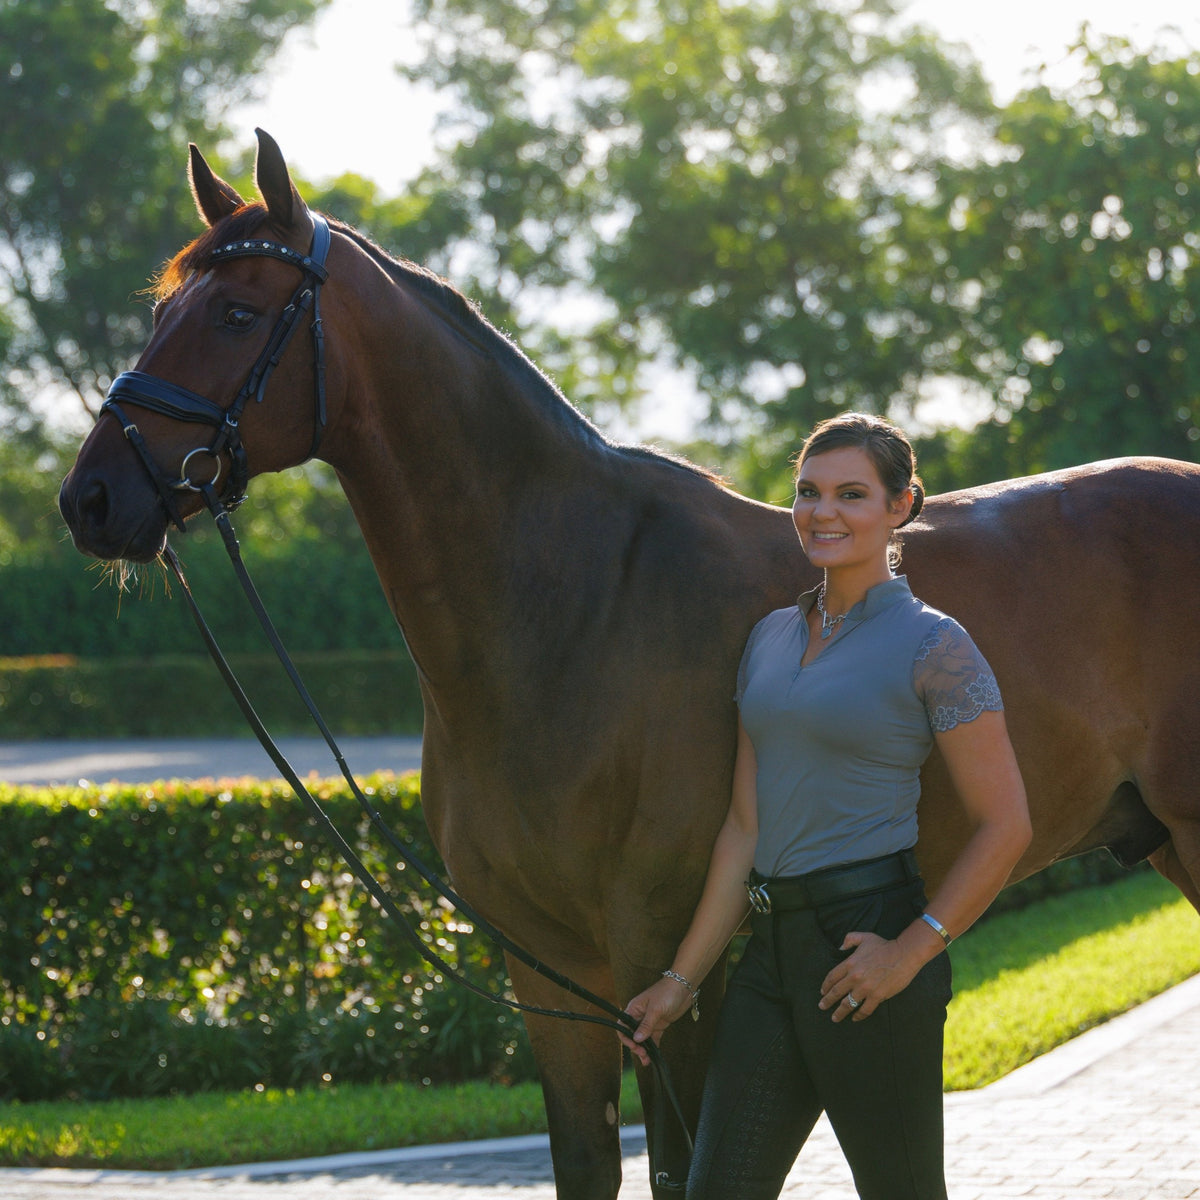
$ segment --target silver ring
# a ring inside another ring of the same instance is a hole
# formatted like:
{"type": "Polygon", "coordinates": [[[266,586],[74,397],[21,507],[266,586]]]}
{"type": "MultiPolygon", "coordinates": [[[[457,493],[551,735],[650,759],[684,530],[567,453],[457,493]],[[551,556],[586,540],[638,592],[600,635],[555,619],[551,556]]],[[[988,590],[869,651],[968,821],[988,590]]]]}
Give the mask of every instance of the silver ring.
{"type": "Polygon", "coordinates": [[[178,490],[184,490],[196,492],[202,491],[204,486],[214,486],[221,475],[222,465],[219,455],[212,455],[212,451],[205,447],[197,447],[186,454],[181,464],[180,471],[180,479],[173,486],[178,490]],[[208,454],[214,458],[216,469],[214,475],[207,485],[195,485],[190,479],[188,473],[188,465],[192,457],[200,454],[208,454]]]}
{"type": "Polygon", "coordinates": [[[852,1010],[857,1010],[863,1002],[855,999],[852,995],[848,994],[845,998],[852,1010]]]}

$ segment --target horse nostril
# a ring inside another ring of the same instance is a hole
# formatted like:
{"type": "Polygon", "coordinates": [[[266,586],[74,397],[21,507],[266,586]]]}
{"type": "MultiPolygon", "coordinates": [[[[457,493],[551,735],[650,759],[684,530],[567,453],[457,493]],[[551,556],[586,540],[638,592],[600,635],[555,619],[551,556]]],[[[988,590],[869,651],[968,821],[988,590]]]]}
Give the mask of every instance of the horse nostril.
{"type": "Polygon", "coordinates": [[[109,495],[107,485],[100,479],[92,479],[81,490],[78,501],[77,510],[81,523],[94,530],[102,529],[107,522],[109,513],[109,495]]]}

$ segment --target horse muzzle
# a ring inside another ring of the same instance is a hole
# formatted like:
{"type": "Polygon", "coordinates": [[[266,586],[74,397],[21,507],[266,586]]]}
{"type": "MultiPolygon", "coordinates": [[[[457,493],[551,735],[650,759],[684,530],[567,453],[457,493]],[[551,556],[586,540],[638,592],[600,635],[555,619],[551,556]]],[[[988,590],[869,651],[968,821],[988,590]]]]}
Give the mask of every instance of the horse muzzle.
{"type": "Polygon", "coordinates": [[[141,471],[125,471],[118,474],[101,467],[87,468],[78,462],[65,478],[59,492],[59,508],[70,532],[76,549],[85,554],[105,560],[122,559],[134,562],[147,562],[156,558],[165,546],[168,518],[156,490],[141,471]]]}

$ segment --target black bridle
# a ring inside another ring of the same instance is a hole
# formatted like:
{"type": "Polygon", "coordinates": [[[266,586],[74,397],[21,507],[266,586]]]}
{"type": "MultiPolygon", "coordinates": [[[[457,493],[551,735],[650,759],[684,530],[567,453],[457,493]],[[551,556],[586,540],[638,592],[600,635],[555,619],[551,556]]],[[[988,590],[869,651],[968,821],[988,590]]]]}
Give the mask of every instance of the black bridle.
{"type": "MultiPolygon", "coordinates": [[[[326,424],[324,345],[319,306],[320,288],[327,278],[325,263],[331,240],[329,225],[319,214],[312,214],[315,235],[307,257],[279,243],[250,238],[221,246],[211,254],[211,262],[250,256],[270,256],[298,267],[304,275],[242,387],[228,410],[183,387],[139,371],[124,372],[115,379],[100,410],[115,416],[155,486],[172,522],[182,531],[187,531],[176,500],[181,492],[200,493],[212,513],[241,586],[275,652],[337,762],[343,776],[373,828],[408,866],[493,942],[525,966],[600,1012],[542,1008],[495,995],[466,977],[419,938],[388,891],[376,879],[302,781],[266,729],[220,649],[192,593],[176,553],[168,542],[162,556],[174,573],[209,653],[261,745],[363,886],[428,964],[488,1001],[525,1013],[600,1025],[628,1035],[639,1023],[620,1008],[539,960],[488,921],[404,845],[357,783],[336,741],[307,690],[264,607],[242,559],[229,512],[245,499],[248,472],[239,419],[251,397],[261,403],[267,382],[309,307],[313,313],[315,396],[314,430],[309,457],[316,456],[326,424]],[[186,453],[174,481],[158,465],[134,422],[127,418],[120,404],[132,404],[181,421],[211,425],[217,430],[213,443],[186,453]],[[188,475],[189,460],[205,453],[218,463],[212,479],[195,483],[188,475]],[[222,454],[230,455],[230,472],[220,493],[216,489],[222,454]]],[[[680,1124],[689,1153],[693,1142],[658,1046],[650,1040],[644,1043],[658,1077],[656,1125],[662,1130],[668,1106],[680,1124]]],[[[682,1175],[662,1168],[656,1160],[653,1169],[658,1184],[668,1190],[683,1190],[682,1175]]]]}
{"type": "Polygon", "coordinates": [[[314,230],[311,249],[307,256],[279,243],[251,237],[226,244],[211,252],[211,264],[241,257],[271,257],[297,267],[302,273],[301,280],[232,404],[227,409],[181,386],[137,370],[122,373],[113,381],[100,412],[115,416],[151,478],[172,522],[183,532],[186,527],[177,503],[180,492],[203,492],[205,485],[195,483],[189,476],[189,461],[198,454],[210,457],[218,464],[208,486],[214,485],[221,474],[221,456],[228,453],[231,466],[219,498],[226,509],[236,508],[245,498],[249,471],[240,429],[241,416],[251,398],[261,403],[269,379],[308,310],[312,309],[315,407],[310,459],[318,452],[327,420],[325,386],[324,339],[320,310],[320,290],[328,275],[325,264],[331,242],[330,226],[319,214],[312,214],[314,230]],[[137,406],[181,421],[212,426],[217,431],[210,445],[197,447],[183,457],[178,478],[171,479],[152,457],[136,423],[126,416],[122,404],[137,406]]]}

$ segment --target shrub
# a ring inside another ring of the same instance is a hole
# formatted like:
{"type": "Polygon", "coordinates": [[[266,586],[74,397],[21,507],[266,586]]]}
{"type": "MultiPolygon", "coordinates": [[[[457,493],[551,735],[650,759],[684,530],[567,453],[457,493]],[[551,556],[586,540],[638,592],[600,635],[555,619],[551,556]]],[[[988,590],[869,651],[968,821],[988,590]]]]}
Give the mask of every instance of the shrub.
{"type": "MultiPolygon", "coordinates": [[[[48,488],[27,502],[36,514],[6,533],[4,512],[0,518],[0,646],[7,655],[70,654],[83,658],[107,658],[204,652],[172,578],[160,564],[136,567],[131,576],[79,555],[71,545],[53,503],[58,481],[74,453],[61,466],[49,468],[48,488]]],[[[248,501],[233,515],[243,555],[267,608],[292,651],[402,649],[402,638],[387,605],[372,564],[332,470],[314,463],[300,470],[255,480],[248,501]]],[[[250,653],[267,648],[227,561],[222,541],[206,515],[192,520],[187,535],[171,534],[193,588],[226,653],[250,653]]],[[[44,482],[40,470],[32,478],[44,482]]]]}
{"type": "MultiPolygon", "coordinates": [[[[305,809],[281,784],[248,783],[215,790],[175,783],[149,788],[0,789],[1,834],[7,869],[0,881],[0,1096],[28,1100],[66,1095],[125,1096],[231,1088],[400,1079],[528,1078],[533,1070],[518,1019],[430,973],[414,948],[382,921],[360,887],[318,839],[305,809]]],[[[507,985],[502,957],[370,844],[365,822],[346,786],[321,784],[321,801],[378,878],[385,878],[414,927],[488,989],[499,994],[507,985]]],[[[386,817],[425,862],[441,869],[421,819],[416,778],[376,776],[366,784],[386,817]]]]}

